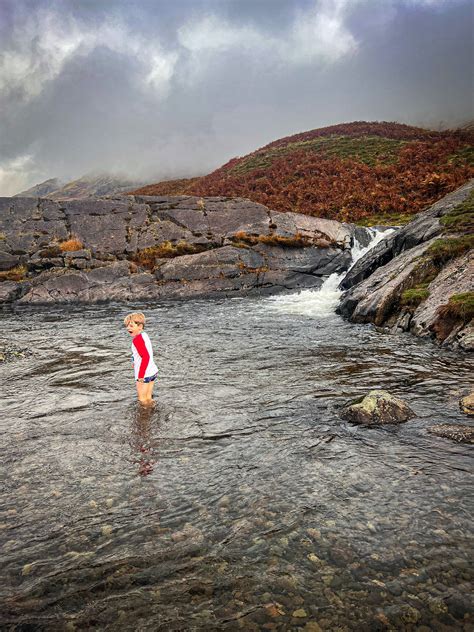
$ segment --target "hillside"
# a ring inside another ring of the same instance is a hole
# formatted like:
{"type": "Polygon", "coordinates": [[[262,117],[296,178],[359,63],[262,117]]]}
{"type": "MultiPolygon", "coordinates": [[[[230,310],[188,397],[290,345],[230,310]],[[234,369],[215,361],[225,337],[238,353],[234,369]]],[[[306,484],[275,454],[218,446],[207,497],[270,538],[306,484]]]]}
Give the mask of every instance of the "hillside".
{"type": "Polygon", "coordinates": [[[405,223],[415,214],[465,182],[474,175],[474,133],[470,128],[438,132],[396,123],[354,122],[314,130],[279,139],[243,157],[235,158],[207,176],[185,180],[164,182],[144,187],[132,193],[149,195],[182,194],[205,196],[232,196],[245,197],[279,211],[296,212],[343,221],[357,222],[362,224],[405,223]]]}
{"type": "Polygon", "coordinates": [[[16,195],[15,197],[47,197],[54,200],[77,199],[106,196],[125,192],[132,187],[137,186],[138,182],[106,174],[88,174],[80,178],[69,182],[65,184],[61,183],[56,179],[50,179],[16,195]]]}

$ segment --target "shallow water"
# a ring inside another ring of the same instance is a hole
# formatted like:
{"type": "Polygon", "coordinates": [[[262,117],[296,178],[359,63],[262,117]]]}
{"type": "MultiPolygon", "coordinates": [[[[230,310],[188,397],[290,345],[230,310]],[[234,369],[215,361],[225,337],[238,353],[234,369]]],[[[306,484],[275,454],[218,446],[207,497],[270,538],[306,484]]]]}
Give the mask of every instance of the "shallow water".
{"type": "Polygon", "coordinates": [[[128,306],[12,311],[2,314],[3,333],[13,344],[33,350],[33,356],[2,365],[1,430],[3,447],[1,609],[4,628],[14,630],[421,630],[469,630],[472,482],[471,447],[426,434],[426,428],[434,423],[468,421],[458,410],[458,398],[470,390],[473,360],[406,334],[388,336],[368,326],[351,325],[332,313],[303,308],[312,296],[302,293],[298,310],[292,298],[178,302],[145,309],[160,375],[155,391],[156,407],[151,413],[139,410],[135,402],[129,340],[121,322],[128,306]],[[400,426],[370,429],[350,425],[337,416],[341,404],[373,388],[385,388],[409,402],[418,417],[400,426]]]}

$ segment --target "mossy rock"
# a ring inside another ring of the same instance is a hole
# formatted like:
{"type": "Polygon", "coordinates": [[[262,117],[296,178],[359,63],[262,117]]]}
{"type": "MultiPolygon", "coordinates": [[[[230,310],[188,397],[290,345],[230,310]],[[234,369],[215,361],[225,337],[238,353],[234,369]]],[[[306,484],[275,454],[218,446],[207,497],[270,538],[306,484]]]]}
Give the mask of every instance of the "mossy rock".
{"type": "Polygon", "coordinates": [[[352,423],[366,425],[375,425],[396,424],[405,422],[410,418],[415,416],[414,411],[404,402],[400,399],[395,397],[385,390],[376,390],[368,392],[368,395],[362,397],[346,405],[341,412],[341,416],[352,423]]]}

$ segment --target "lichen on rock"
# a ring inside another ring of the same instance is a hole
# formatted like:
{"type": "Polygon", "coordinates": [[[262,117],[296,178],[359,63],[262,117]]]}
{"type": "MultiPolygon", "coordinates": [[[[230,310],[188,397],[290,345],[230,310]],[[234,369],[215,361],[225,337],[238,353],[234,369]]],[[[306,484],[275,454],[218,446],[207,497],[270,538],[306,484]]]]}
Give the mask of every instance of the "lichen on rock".
{"type": "Polygon", "coordinates": [[[341,412],[341,416],[345,419],[353,423],[365,425],[378,425],[403,423],[415,415],[414,411],[403,401],[384,390],[373,390],[366,395],[346,405],[341,412]]]}

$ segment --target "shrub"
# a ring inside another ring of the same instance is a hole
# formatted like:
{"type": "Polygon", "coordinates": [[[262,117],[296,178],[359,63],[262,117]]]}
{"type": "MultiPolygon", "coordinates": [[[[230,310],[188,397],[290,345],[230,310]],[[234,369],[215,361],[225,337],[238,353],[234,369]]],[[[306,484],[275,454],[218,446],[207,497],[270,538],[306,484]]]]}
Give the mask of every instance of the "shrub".
{"type": "Polygon", "coordinates": [[[474,292],[464,292],[466,293],[456,294],[451,296],[447,304],[440,306],[438,310],[440,317],[449,317],[467,322],[474,317],[474,292]]]}
{"type": "Polygon", "coordinates": [[[315,240],[298,233],[291,237],[287,237],[274,234],[264,235],[253,235],[249,234],[244,231],[238,231],[231,239],[237,244],[247,243],[253,245],[259,243],[267,244],[268,245],[299,248],[315,245],[321,247],[328,247],[331,243],[322,238],[315,240]]]}
{"type": "Polygon", "coordinates": [[[26,266],[22,265],[19,265],[7,271],[0,272],[0,281],[20,281],[24,280],[25,276],[26,276],[27,270],[26,266]]]}
{"type": "Polygon", "coordinates": [[[463,254],[467,251],[474,247],[474,235],[468,235],[460,237],[447,237],[436,240],[427,250],[426,253],[432,260],[435,264],[440,265],[444,264],[453,259],[463,254]]]}
{"type": "Polygon", "coordinates": [[[68,252],[80,250],[83,248],[83,244],[79,239],[75,238],[70,239],[59,243],[59,247],[62,252],[68,252]]]}
{"type": "Polygon", "coordinates": [[[260,267],[251,267],[247,266],[244,262],[240,261],[237,265],[237,266],[241,272],[248,273],[254,273],[259,274],[267,272],[269,270],[268,266],[265,265],[260,267]]]}
{"type": "Polygon", "coordinates": [[[425,284],[422,284],[406,290],[402,293],[401,298],[401,304],[408,307],[412,308],[416,308],[420,304],[429,297],[430,293],[428,289],[425,284]]]}
{"type": "Polygon", "coordinates": [[[444,341],[455,328],[467,323],[474,317],[474,292],[465,292],[467,293],[456,294],[451,296],[447,304],[441,305],[438,309],[438,319],[434,324],[433,329],[438,340],[444,341]]]}
{"type": "Polygon", "coordinates": [[[161,258],[172,258],[187,254],[195,254],[206,250],[206,246],[190,244],[183,240],[181,240],[176,245],[169,241],[162,242],[161,244],[144,249],[137,252],[133,259],[134,262],[143,267],[153,270],[155,266],[156,259],[161,258]]]}

